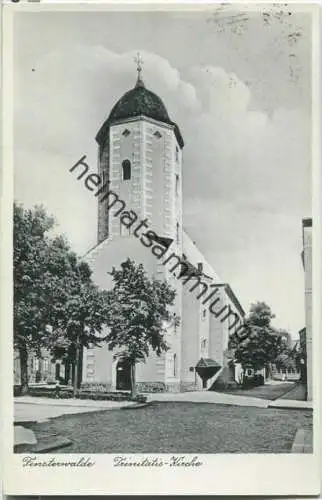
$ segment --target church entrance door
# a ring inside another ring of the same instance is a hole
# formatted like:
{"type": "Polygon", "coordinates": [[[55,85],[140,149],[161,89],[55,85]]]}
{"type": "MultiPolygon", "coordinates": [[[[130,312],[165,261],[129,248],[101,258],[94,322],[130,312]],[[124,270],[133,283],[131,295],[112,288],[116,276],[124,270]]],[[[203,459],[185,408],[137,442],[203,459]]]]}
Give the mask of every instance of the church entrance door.
{"type": "Polygon", "coordinates": [[[131,366],[128,360],[121,360],[117,363],[116,370],[116,389],[119,390],[131,390],[131,366]]]}

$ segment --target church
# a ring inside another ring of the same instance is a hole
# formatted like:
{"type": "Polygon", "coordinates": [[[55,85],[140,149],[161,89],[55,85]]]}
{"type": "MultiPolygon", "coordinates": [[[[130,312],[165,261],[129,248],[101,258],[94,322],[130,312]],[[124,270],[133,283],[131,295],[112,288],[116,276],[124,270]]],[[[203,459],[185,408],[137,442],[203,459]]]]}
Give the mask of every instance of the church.
{"type": "MultiPolygon", "coordinates": [[[[166,340],[171,349],[159,357],[152,352],[145,363],[139,363],[136,368],[138,391],[184,391],[210,388],[217,378],[224,375],[234,379],[236,376],[227,355],[229,336],[242,324],[245,313],[229,284],[222,281],[183,228],[183,198],[182,185],[184,149],[184,141],[178,125],[172,121],[164,104],[158,96],[148,89],[142,77],[142,61],[137,57],[137,80],[134,87],[123,95],[114,106],[96,136],[98,147],[98,175],[114,197],[113,204],[109,195],[97,197],[98,205],[97,245],[86,254],[85,259],[92,269],[94,282],[103,289],[109,289],[112,285],[109,273],[113,267],[120,268],[121,263],[130,258],[137,264],[142,263],[147,274],[162,281],[167,280],[176,291],[176,301],[171,312],[173,320],[166,324],[166,340]],[[141,221],[141,235],[143,226],[149,230],[151,245],[153,240],[165,248],[161,259],[157,257],[138,235],[138,225],[125,224],[125,215],[141,221]],[[188,278],[182,279],[180,268],[184,262],[189,271],[188,278]]],[[[83,357],[82,382],[86,385],[102,384],[109,390],[126,390],[130,388],[130,373],[128,364],[118,358],[104,346],[84,348],[83,357]]]]}

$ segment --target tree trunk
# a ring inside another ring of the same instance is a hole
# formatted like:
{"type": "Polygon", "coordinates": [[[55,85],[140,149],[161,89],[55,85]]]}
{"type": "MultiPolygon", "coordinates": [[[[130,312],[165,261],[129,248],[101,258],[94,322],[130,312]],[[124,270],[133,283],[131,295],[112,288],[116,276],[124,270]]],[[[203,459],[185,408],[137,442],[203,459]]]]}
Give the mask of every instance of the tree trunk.
{"type": "Polygon", "coordinates": [[[244,386],[245,382],[245,379],[246,369],[247,368],[243,367],[242,376],[242,381],[241,385],[244,386]]]}
{"type": "Polygon", "coordinates": [[[69,380],[70,376],[70,365],[69,361],[65,361],[64,366],[65,364],[65,374],[64,381],[65,385],[68,385],[69,380]]]}
{"type": "Polygon", "coordinates": [[[19,351],[20,359],[20,369],[21,389],[21,395],[24,395],[28,393],[28,353],[26,349],[22,347],[19,351]]]}
{"type": "Polygon", "coordinates": [[[77,388],[80,389],[81,387],[82,380],[83,376],[83,348],[82,344],[79,348],[79,356],[78,363],[77,388]]]}
{"type": "Polygon", "coordinates": [[[79,336],[76,341],[76,357],[74,367],[75,367],[74,371],[73,390],[73,398],[76,398],[77,396],[79,385],[79,367],[80,355],[79,336]]]}
{"type": "Polygon", "coordinates": [[[135,370],[135,361],[131,361],[131,397],[134,398],[135,398],[137,393],[136,391],[136,387],[135,370]]]}

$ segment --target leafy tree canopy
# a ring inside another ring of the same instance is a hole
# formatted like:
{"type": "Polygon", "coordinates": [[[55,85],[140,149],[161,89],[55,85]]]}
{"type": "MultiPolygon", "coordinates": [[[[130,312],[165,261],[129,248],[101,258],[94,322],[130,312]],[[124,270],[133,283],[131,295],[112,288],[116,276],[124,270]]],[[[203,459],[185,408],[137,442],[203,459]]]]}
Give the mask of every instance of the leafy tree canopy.
{"type": "Polygon", "coordinates": [[[113,269],[111,273],[114,284],[113,289],[108,293],[109,303],[109,317],[108,321],[110,329],[108,340],[110,349],[121,348],[121,355],[134,360],[144,360],[149,354],[151,349],[159,355],[168,348],[164,338],[165,328],[165,322],[170,321],[171,317],[168,307],[173,305],[175,297],[175,291],[165,282],[161,282],[153,278],[148,278],[142,264],[137,265],[128,258],[121,266],[120,270],[113,269]]]}
{"type": "Polygon", "coordinates": [[[168,283],[159,281],[146,275],[142,264],[137,265],[128,258],[121,266],[119,270],[113,269],[111,273],[114,284],[113,289],[108,292],[109,306],[108,322],[110,330],[107,341],[110,350],[120,349],[117,355],[127,359],[131,365],[132,396],[135,394],[135,363],[145,361],[152,350],[159,355],[169,349],[164,336],[166,330],[165,323],[172,320],[169,308],[174,304],[175,296],[175,290],[170,287],[168,283]]]}
{"type": "Polygon", "coordinates": [[[107,300],[106,293],[99,290],[91,281],[91,271],[87,263],[80,261],[63,236],[54,236],[50,233],[54,227],[54,219],[47,215],[43,207],[36,207],[32,209],[25,209],[20,205],[14,204],[14,344],[20,355],[22,385],[27,386],[27,360],[30,349],[39,353],[42,347],[48,348],[54,356],[75,360],[77,349],[92,342],[99,342],[101,329],[107,315],[106,308],[107,300]]]}
{"type": "Polygon", "coordinates": [[[261,369],[269,363],[273,362],[281,349],[282,339],[277,330],[272,327],[271,321],[274,317],[270,308],[265,302],[258,302],[251,305],[250,312],[245,321],[245,331],[246,335],[242,339],[236,335],[231,336],[229,344],[229,348],[234,349],[235,360],[241,364],[243,368],[251,367],[257,370],[261,369]]]}

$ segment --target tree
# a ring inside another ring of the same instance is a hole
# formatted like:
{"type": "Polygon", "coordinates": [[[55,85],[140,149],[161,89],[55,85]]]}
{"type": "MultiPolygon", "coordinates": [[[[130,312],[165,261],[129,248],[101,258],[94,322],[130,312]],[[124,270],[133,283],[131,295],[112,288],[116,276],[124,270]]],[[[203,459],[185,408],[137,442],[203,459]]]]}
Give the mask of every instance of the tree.
{"type": "Polygon", "coordinates": [[[110,331],[107,338],[109,350],[122,349],[115,355],[129,362],[131,371],[131,393],[134,398],[136,394],[136,388],[135,367],[137,363],[144,362],[152,350],[159,356],[170,348],[164,339],[165,329],[165,322],[170,321],[171,317],[168,307],[173,306],[176,292],[165,282],[161,282],[153,278],[148,278],[142,264],[136,265],[132,260],[128,259],[121,266],[120,270],[113,269],[111,273],[114,284],[113,289],[108,292],[109,300],[109,325],[110,331]]]}
{"type": "Polygon", "coordinates": [[[254,325],[261,327],[271,327],[271,321],[276,316],[272,312],[270,307],[264,302],[259,302],[259,301],[251,305],[250,310],[247,321],[249,324],[254,325]]]}
{"type": "Polygon", "coordinates": [[[20,205],[15,204],[14,209],[14,347],[19,350],[21,371],[21,393],[28,392],[28,353],[33,349],[39,356],[42,347],[47,348],[56,359],[60,355],[74,366],[74,395],[79,387],[82,362],[81,357],[83,346],[101,342],[100,333],[107,316],[106,308],[107,302],[106,292],[100,291],[91,281],[91,271],[88,265],[77,258],[76,254],[72,252],[65,238],[51,236],[50,232],[54,226],[54,219],[48,216],[41,206],[27,211],[20,205]]]}
{"type": "Polygon", "coordinates": [[[275,365],[278,370],[283,370],[296,369],[296,364],[295,349],[291,347],[292,342],[291,341],[291,337],[290,333],[285,330],[277,330],[277,334],[281,337],[280,348],[275,360],[274,361],[275,365]]]}
{"type": "Polygon", "coordinates": [[[18,350],[20,359],[21,390],[22,394],[28,392],[28,353],[32,350],[39,351],[45,333],[49,318],[48,289],[49,283],[45,277],[48,258],[48,233],[54,228],[54,219],[48,216],[42,207],[36,207],[32,210],[25,210],[22,206],[14,203],[14,230],[13,239],[14,245],[13,266],[14,288],[14,347],[18,350]]]}
{"type": "Polygon", "coordinates": [[[251,306],[249,314],[245,321],[245,335],[242,340],[237,334],[230,337],[229,348],[234,349],[235,361],[241,364],[245,373],[246,368],[251,367],[256,371],[266,367],[275,360],[280,351],[282,339],[278,332],[271,325],[271,321],[274,317],[269,306],[263,302],[258,302],[251,306]]]}
{"type": "Polygon", "coordinates": [[[101,334],[107,320],[108,313],[107,304],[107,292],[101,290],[91,281],[91,272],[87,264],[80,261],[66,248],[67,255],[71,258],[71,265],[64,277],[59,280],[55,288],[55,297],[51,323],[53,330],[52,334],[48,339],[48,347],[54,358],[64,360],[66,368],[73,367],[73,394],[75,398],[82,380],[82,360],[83,348],[92,345],[99,345],[106,339],[101,334]]]}

